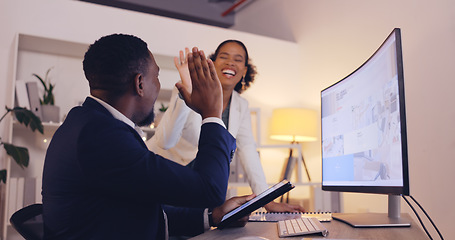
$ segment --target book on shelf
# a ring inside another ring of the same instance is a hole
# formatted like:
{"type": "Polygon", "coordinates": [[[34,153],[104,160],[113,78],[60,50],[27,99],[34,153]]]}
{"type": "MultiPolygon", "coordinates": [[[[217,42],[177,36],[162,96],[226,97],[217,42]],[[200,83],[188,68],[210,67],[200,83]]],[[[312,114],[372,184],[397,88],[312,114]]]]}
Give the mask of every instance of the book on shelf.
{"type": "Polygon", "coordinates": [[[250,214],[249,219],[249,221],[254,222],[276,222],[284,220],[302,218],[300,217],[312,218],[316,218],[320,221],[323,222],[327,222],[332,220],[332,213],[330,212],[294,212],[290,213],[284,212],[266,212],[265,210],[259,209],[259,210],[254,212],[250,214]]]}
{"type": "Polygon", "coordinates": [[[25,108],[30,110],[30,106],[28,93],[27,91],[26,82],[23,80],[16,80],[16,84],[15,88],[16,94],[15,93],[16,101],[16,106],[25,108]]]}
{"type": "Polygon", "coordinates": [[[30,111],[31,111],[37,116],[41,119],[42,118],[40,100],[39,95],[37,82],[27,82],[26,85],[29,101],[30,107],[30,111]]]}
{"type": "Polygon", "coordinates": [[[35,203],[36,189],[36,178],[32,177],[27,177],[29,178],[25,178],[24,187],[24,197],[23,202],[24,202],[23,206],[27,206],[35,203]]]}
{"type": "Polygon", "coordinates": [[[35,195],[36,193],[35,198],[35,203],[42,203],[42,197],[41,193],[42,185],[42,178],[40,177],[36,178],[35,179],[35,195]]]}
{"type": "Polygon", "coordinates": [[[15,213],[17,210],[17,203],[16,205],[17,197],[17,190],[18,184],[17,186],[18,180],[18,178],[12,177],[11,176],[8,180],[9,187],[8,200],[8,207],[7,218],[9,219],[13,213],[15,213]]]}
{"type": "Polygon", "coordinates": [[[23,177],[18,177],[17,180],[17,185],[16,202],[16,211],[24,207],[24,190],[25,178],[23,177]]]}

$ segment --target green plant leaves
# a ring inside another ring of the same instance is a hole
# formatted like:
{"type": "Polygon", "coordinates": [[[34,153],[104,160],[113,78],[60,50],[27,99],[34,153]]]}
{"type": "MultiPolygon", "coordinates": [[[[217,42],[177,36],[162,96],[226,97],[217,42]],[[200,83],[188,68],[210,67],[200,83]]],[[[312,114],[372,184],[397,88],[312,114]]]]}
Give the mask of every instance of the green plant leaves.
{"type": "Polygon", "coordinates": [[[161,104],[161,108],[160,106],[159,111],[164,112],[169,108],[167,107],[162,103],[161,104]]]}
{"type": "Polygon", "coordinates": [[[24,124],[25,126],[29,126],[32,131],[38,130],[39,132],[43,134],[43,126],[41,121],[34,113],[27,109],[20,107],[15,107],[12,109],[8,109],[7,107],[7,110],[12,111],[15,115],[18,122],[24,124]]]}
{"type": "Polygon", "coordinates": [[[5,143],[3,143],[5,149],[8,155],[10,155],[21,168],[23,169],[29,165],[29,153],[27,148],[21,147],[16,146],[11,144],[5,143]]]}
{"type": "MultiPolygon", "coordinates": [[[[20,107],[15,107],[11,109],[5,106],[7,112],[0,118],[0,122],[5,118],[7,114],[11,112],[11,113],[15,115],[18,122],[28,127],[33,131],[38,130],[43,135],[44,129],[41,120],[32,112],[30,110],[20,107]]],[[[29,166],[29,152],[27,148],[17,146],[3,142],[0,137],[0,145],[3,145],[5,150],[8,155],[12,157],[19,166],[23,169],[29,166]]],[[[0,172],[0,181],[6,184],[6,179],[7,171],[3,168],[0,172]]]]}
{"type": "Polygon", "coordinates": [[[45,91],[48,91],[47,86],[44,80],[38,75],[33,73],[32,75],[36,77],[41,82],[43,86],[45,91]]]}
{"type": "Polygon", "coordinates": [[[55,100],[53,93],[53,91],[55,84],[49,84],[49,86],[48,91],[44,93],[43,98],[44,103],[47,105],[54,105],[54,98],[55,100]]]}
{"type": "Polygon", "coordinates": [[[40,99],[40,104],[43,105],[54,105],[54,97],[53,90],[55,86],[55,84],[51,84],[49,79],[48,77],[50,70],[51,72],[52,67],[47,70],[47,71],[44,79],[38,75],[33,73],[32,75],[36,77],[40,81],[44,88],[44,93],[42,99],[40,99]]]}

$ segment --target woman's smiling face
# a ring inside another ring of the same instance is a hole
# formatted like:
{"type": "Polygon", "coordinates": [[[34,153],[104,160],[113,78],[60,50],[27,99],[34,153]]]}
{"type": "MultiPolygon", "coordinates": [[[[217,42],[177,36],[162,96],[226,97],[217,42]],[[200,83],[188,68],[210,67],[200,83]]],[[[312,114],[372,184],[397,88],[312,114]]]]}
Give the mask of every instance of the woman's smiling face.
{"type": "Polygon", "coordinates": [[[233,42],[228,42],[221,47],[217,56],[214,62],[215,67],[222,86],[225,90],[229,89],[233,90],[235,86],[242,78],[246,74],[247,70],[247,66],[245,66],[246,60],[246,55],[245,51],[242,46],[237,43],[233,42]]]}

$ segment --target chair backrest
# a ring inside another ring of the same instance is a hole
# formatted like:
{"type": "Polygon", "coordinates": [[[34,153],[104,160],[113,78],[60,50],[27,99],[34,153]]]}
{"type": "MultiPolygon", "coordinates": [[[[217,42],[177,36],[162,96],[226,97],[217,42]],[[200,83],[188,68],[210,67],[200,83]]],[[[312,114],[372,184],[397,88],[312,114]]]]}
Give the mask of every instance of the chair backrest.
{"type": "Polygon", "coordinates": [[[28,240],[39,240],[43,239],[43,223],[42,216],[43,208],[42,204],[32,204],[21,209],[15,212],[10,218],[10,222],[16,231],[23,237],[28,240]]]}

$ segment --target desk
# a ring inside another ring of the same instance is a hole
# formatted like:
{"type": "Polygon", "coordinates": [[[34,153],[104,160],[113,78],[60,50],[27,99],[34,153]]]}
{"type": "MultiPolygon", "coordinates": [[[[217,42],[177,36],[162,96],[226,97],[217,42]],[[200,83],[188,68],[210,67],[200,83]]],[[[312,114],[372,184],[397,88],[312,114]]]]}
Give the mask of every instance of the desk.
{"type": "Polygon", "coordinates": [[[215,229],[190,239],[193,240],[225,240],[233,240],[240,237],[249,236],[259,236],[267,238],[271,240],[277,239],[282,240],[301,239],[304,237],[310,239],[380,239],[411,239],[415,240],[424,239],[428,239],[427,235],[421,229],[409,216],[408,214],[403,214],[402,217],[408,218],[411,222],[411,227],[374,228],[354,228],[344,223],[337,220],[333,220],[330,222],[322,222],[329,232],[329,235],[325,238],[321,235],[315,234],[303,236],[293,237],[279,238],[277,231],[277,223],[273,222],[248,222],[246,226],[242,228],[229,228],[221,230],[215,229]]]}

